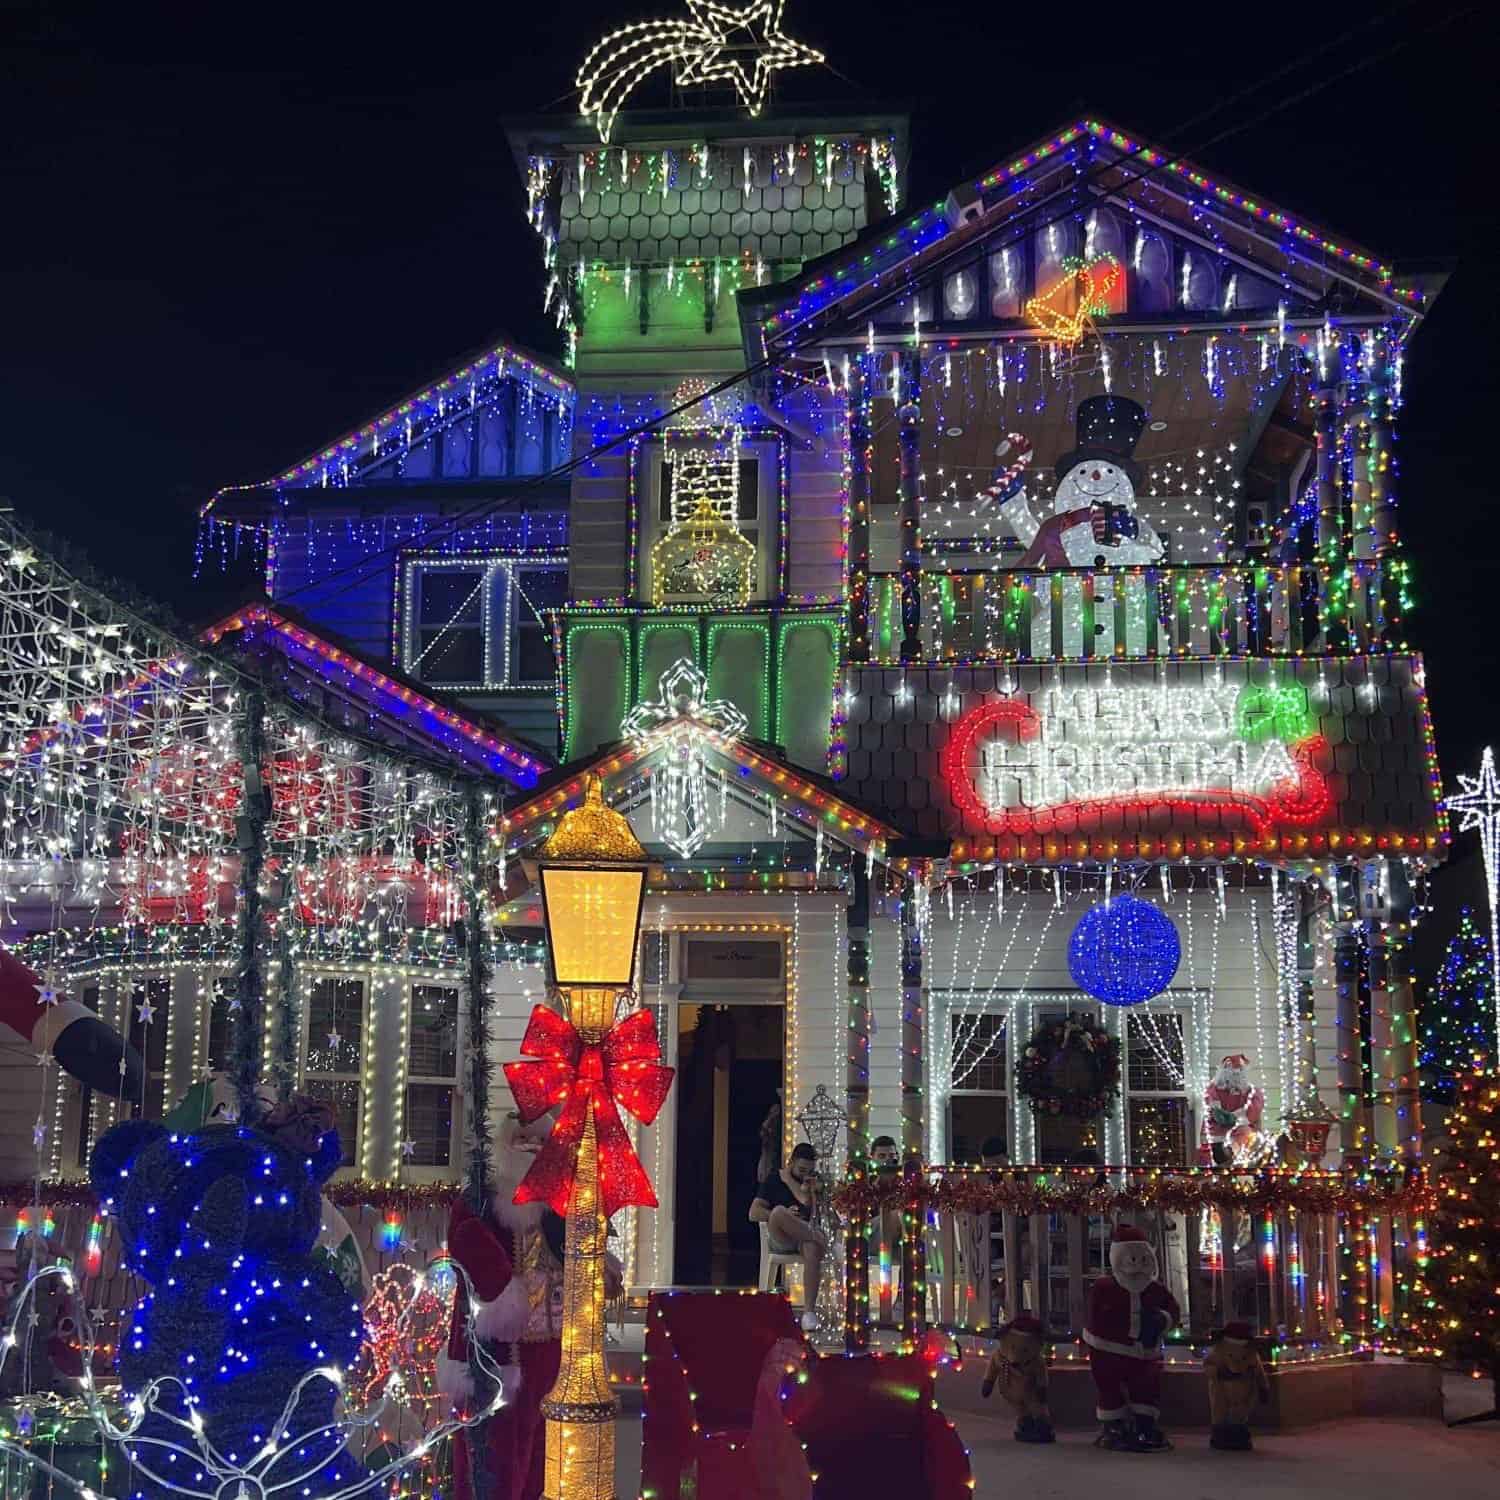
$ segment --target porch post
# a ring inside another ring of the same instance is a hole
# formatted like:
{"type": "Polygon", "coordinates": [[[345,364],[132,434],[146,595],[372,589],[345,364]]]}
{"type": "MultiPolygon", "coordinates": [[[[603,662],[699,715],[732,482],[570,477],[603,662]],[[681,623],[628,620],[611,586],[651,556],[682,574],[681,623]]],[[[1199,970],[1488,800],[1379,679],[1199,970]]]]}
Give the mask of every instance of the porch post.
{"type": "MultiPolygon", "coordinates": [[[[869,1171],[869,879],[865,866],[856,858],[853,868],[853,888],[847,916],[848,1031],[845,1075],[846,1111],[848,1122],[848,1172],[851,1177],[869,1171]]],[[[869,1277],[868,1248],[870,1221],[866,1215],[852,1214],[845,1233],[845,1345],[848,1353],[867,1349],[870,1341],[869,1277]]]]}
{"type": "Polygon", "coordinates": [[[897,367],[900,381],[899,404],[899,423],[902,638],[899,653],[903,664],[922,660],[921,622],[920,448],[921,376],[920,354],[917,350],[899,352],[897,367]]]}
{"type": "Polygon", "coordinates": [[[1335,990],[1335,1016],[1339,1105],[1339,1134],[1341,1162],[1346,1164],[1364,1153],[1366,1132],[1362,1056],[1363,1047],[1359,1015],[1359,933],[1351,914],[1341,914],[1334,924],[1333,959],[1335,990]]]}
{"type": "Polygon", "coordinates": [[[1386,561],[1395,550],[1398,538],[1394,466],[1392,452],[1394,416],[1394,367],[1391,330],[1383,328],[1372,333],[1367,355],[1368,381],[1366,401],[1367,427],[1365,462],[1370,490],[1370,530],[1379,574],[1371,590],[1378,604],[1373,635],[1379,644],[1400,640],[1393,633],[1403,620],[1401,605],[1403,589],[1395,568],[1386,561]]]}
{"type": "Polygon", "coordinates": [[[1338,349],[1334,347],[1321,352],[1317,381],[1315,422],[1316,444],[1315,490],[1317,502],[1317,526],[1315,544],[1318,574],[1318,588],[1316,606],[1318,623],[1317,638],[1321,644],[1331,647],[1337,622],[1331,615],[1330,580],[1342,563],[1341,499],[1338,482],[1339,368],[1328,369],[1328,362],[1339,360],[1338,349]]]}
{"type": "MultiPolygon", "coordinates": [[[[925,897],[927,872],[924,868],[904,879],[901,906],[902,949],[901,1108],[902,1150],[907,1176],[920,1175],[923,1167],[924,1115],[924,1032],[922,942],[919,899],[925,897]]],[[[925,1268],[925,1209],[920,1207],[906,1214],[902,1243],[902,1343],[914,1346],[925,1323],[926,1305],[925,1268]]]]}
{"type": "Polygon", "coordinates": [[[870,555],[871,494],[873,458],[872,385],[870,363],[874,357],[861,352],[851,360],[846,398],[849,447],[847,569],[848,651],[851,662],[864,662],[870,659],[870,604],[871,600],[870,555]]]}
{"type": "Polygon", "coordinates": [[[232,1035],[231,1068],[239,1119],[249,1124],[258,1117],[257,1091],[260,1082],[264,1040],[264,988],[261,964],[262,926],[260,889],[266,853],[270,793],[263,783],[262,769],[265,759],[265,699],[260,690],[252,688],[244,694],[238,728],[242,784],[242,804],[236,827],[239,873],[236,913],[235,1022],[232,1035]]]}

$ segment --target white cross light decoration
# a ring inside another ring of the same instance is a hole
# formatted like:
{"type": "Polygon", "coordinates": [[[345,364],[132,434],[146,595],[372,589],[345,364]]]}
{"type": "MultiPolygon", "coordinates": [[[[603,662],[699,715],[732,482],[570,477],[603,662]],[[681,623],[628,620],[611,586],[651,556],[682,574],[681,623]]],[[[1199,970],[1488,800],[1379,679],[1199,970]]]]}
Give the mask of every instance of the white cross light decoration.
{"type": "Polygon", "coordinates": [[[752,0],[743,4],[727,4],[717,0],[686,0],[692,19],[651,19],[626,25],[605,36],[588,52],[575,77],[582,113],[593,118],[601,140],[608,143],[617,115],[634,89],[653,71],[671,66],[679,87],[724,81],[732,84],[746,112],[757,117],[764,107],[771,73],[782,69],[823,63],[824,54],[787,36],[780,27],[785,0],[752,0]]]}
{"type": "Polygon", "coordinates": [[[1485,747],[1478,776],[1459,774],[1460,792],[1445,799],[1447,810],[1459,815],[1459,832],[1479,830],[1489,900],[1492,991],[1496,1029],[1496,1057],[1500,1060],[1500,915],[1497,911],[1497,879],[1500,875],[1500,780],[1497,776],[1493,748],[1485,747]]]}
{"type": "Polygon", "coordinates": [[[667,759],[655,778],[664,782],[660,822],[666,842],[683,859],[691,858],[706,840],[708,816],[705,752],[709,740],[723,747],[738,741],[748,729],[748,719],[735,704],[723,699],[709,699],[707,678],[689,658],[680,658],[659,678],[657,698],[639,703],[622,721],[621,733],[640,749],[663,741],[667,746],[667,759]]]}

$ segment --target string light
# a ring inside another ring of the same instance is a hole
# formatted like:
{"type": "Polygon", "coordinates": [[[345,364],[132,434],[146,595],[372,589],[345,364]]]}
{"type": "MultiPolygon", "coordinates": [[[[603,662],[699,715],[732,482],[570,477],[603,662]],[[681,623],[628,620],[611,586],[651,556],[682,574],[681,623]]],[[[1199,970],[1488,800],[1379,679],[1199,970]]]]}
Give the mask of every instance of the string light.
{"type": "Polygon", "coordinates": [[[654,71],[671,67],[678,88],[724,81],[733,85],[742,107],[753,117],[762,113],[771,74],[786,68],[823,63],[823,54],[787,36],[780,27],[784,0],[752,0],[742,5],[720,3],[716,0],[687,0],[692,19],[648,20],[629,24],[606,35],[589,50],[575,77],[582,113],[593,119],[601,141],[609,142],[617,115],[635,88],[654,71]]]}

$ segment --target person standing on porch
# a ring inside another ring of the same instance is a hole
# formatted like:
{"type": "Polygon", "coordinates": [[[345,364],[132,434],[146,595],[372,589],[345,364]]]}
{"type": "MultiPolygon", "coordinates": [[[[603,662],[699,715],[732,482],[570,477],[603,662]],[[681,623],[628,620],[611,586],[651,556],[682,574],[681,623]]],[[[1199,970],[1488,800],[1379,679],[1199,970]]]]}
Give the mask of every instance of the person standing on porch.
{"type": "Polygon", "coordinates": [[[819,1326],[816,1308],[823,1258],[829,1245],[826,1236],[811,1224],[815,1203],[816,1151],[805,1141],[795,1146],[786,1165],[770,1173],[761,1183],[749,1211],[750,1221],[767,1225],[771,1249],[778,1254],[800,1254],[804,1264],[804,1310],[801,1321],[804,1331],[813,1331],[819,1326]]]}

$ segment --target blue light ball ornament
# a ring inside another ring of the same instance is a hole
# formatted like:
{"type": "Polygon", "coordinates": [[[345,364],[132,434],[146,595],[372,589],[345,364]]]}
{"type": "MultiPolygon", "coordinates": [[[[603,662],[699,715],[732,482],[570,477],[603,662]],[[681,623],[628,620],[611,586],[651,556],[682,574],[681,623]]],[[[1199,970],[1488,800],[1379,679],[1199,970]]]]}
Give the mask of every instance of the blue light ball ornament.
{"type": "Polygon", "coordinates": [[[1069,940],[1068,969],[1077,987],[1106,1004],[1130,1007],[1148,1001],[1166,989],[1177,972],[1181,956],[1180,941],[1174,922],[1154,905],[1125,892],[1088,910],[1078,921],[1069,940]]]}

